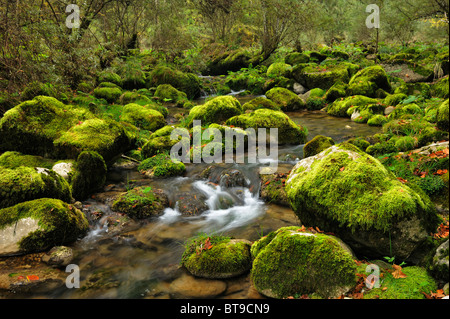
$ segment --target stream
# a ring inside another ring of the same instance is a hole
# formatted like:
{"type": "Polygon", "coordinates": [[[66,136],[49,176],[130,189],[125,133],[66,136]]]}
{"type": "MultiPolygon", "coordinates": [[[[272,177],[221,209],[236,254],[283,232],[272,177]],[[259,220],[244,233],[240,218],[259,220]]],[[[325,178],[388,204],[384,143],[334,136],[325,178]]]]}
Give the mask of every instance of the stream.
{"type": "MultiPolygon", "coordinates": [[[[111,168],[109,172],[104,192],[95,194],[88,200],[83,202],[83,210],[90,219],[91,228],[88,234],[73,245],[74,257],[72,263],[79,266],[81,289],[68,289],[64,286],[43,294],[35,293],[32,298],[172,298],[188,298],[196,295],[191,291],[199,288],[186,279],[187,274],[179,265],[184,249],[184,241],[198,233],[217,234],[254,241],[281,227],[301,224],[290,208],[264,203],[259,197],[260,184],[258,172],[261,165],[268,164],[213,164],[210,176],[220,176],[224,171],[237,170],[244,176],[244,183],[233,187],[226,187],[219,182],[199,179],[198,174],[212,164],[201,164],[186,164],[186,172],[184,176],[164,179],[144,179],[136,168],[111,168]],[[155,189],[162,189],[168,194],[170,205],[161,216],[148,220],[134,221],[112,211],[111,206],[115,198],[129,187],[148,185],[155,189]],[[182,215],[176,203],[182,196],[201,201],[205,210],[202,214],[195,216],[182,215]],[[180,288],[184,279],[187,287],[180,288]]],[[[309,132],[308,140],[320,134],[332,137],[338,143],[351,137],[372,135],[379,132],[379,128],[353,122],[349,119],[332,117],[321,111],[304,111],[287,113],[293,121],[307,127],[309,132]]],[[[256,293],[251,290],[248,274],[238,278],[225,280],[227,289],[220,292],[218,298],[254,298],[256,293]]],[[[303,145],[279,147],[278,171],[286,173],[303,157],[303,145]]],[[[210,288],[216,280],[209,283],[210,288]]]]}

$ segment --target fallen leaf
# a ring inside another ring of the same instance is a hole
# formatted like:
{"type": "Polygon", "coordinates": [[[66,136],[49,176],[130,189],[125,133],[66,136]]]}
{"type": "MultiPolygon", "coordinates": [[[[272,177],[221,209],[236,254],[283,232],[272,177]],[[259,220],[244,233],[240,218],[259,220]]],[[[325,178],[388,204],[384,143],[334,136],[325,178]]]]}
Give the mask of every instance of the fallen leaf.
{"type": "Polygon", "coordinates": [[[345,170],[345,167],[342,167],[339,169],[341,172],[345,170]]]}
{"type": "Polygon", "coordinates": [[[30,275],[26,277],[28,281],[35,281],[39,280],[39,276],[35,275],[30,275]]]}
{"type": "Polygon", "coordinates": [[[395,270],[391,273],[392,275],[395,279],[405,278],[408,276],[402,272],[402,267],[394,264],[393,267],[395,270]]]}

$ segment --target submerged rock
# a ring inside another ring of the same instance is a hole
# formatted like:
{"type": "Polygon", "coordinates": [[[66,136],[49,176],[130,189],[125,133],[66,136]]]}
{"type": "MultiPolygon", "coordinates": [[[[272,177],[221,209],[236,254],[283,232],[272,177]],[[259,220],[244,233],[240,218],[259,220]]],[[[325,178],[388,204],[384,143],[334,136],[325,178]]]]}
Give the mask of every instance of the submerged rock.
{"type": "Polygon", "coordinates": [[[87,232],[88,228],[88,222],[83,213],[73,206],[56,199],[43,198],[21,203],[11,207],[0,209],[0,255],[11,255],[43,251],[57,245],[72,243],[87,232]]]}
{"type": "Polygon", "coordinates": [[[297,225],[278,229],[257,241],[252,245],[251,250],[253,261],[251,272],[251,278],[254,285],[259,292],[266,296],[274,298],[285,298],[289,296],[316,293],[325,298],[339,296],[349,290],[355,283],[355,275],[356,265],[351,254],[343,248],[335,238],[324,234],[314,233],[300,229],[297,225]]]}
{"type": "Polygon", "coordinates": [[[342,143],[331,147],[315,156],[301,160],[292,170],[286,184],[286,190],[290,204],[304,225],[317,226],[324,231],[333,232],[353,248],[357,253],[378,258],[385,256],[394,256],[403,260],[420,260],[427,254],[426,243],[430,233],[435,229],[439,221],[433,204],[426,194],[414,190],[402,183],[377,160],[350,144],[342,143]]]}
{"type": "Polygon", "coordinates": [[[62,267],[66,266],[72,262],[73,258],[73,251],[70,247],[62,246],[55,246],[42,257],[42,261],[47,264],[51,266],[58,267],[62,267]]]}

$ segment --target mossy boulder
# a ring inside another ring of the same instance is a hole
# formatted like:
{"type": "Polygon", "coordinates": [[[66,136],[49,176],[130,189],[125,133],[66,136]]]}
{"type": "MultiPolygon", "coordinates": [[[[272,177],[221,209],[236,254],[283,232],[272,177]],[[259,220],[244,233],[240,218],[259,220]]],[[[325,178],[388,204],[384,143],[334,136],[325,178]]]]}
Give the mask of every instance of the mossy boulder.
{"type": "Polygon", "coordinates": [[[374,103],[376,104],[360,105],[354,105],[350,107],[347,111],[347,115],[350,116],[351,120],[357,123],[365,123],[375,115],[377,114],[380,115],[384,114],[384,112],[385,106],[380,103],[374,103]]]}
{"type": "Polygon", "coordinates": [[[267,70],[266,75],[269,77],[290,77],[290,73],[292,69],[292,66],[288,64],[281,62],[275,62],[270,65],[267,70]]]}
{"type": "Polygon", "coordinates": [[[122,125],[113,120],[94,118],[78,123],[65,132],[62,133],[60,137],[56,139],[53,143],[57,149],[57,152],[60,158],[77,158],[82,151],[94,151],[99,153],[104,159],[108,163],[120,154],[130,149],[133,143],[133,140],[122,125]]]}
{"type": "Polygon", "coordinates": [[[36,96],[40,96],[57,97],[57,93],[54,88],[48,83],[44,83],[37,81],[33,81],[27,85],[21,93],[21,100],[24,101],[31,100],[35,98],[36,96]]]}
{"type": "MultiPolygon", "coordinates": [[[[302,144],[306,142],[307,130],[293,122],[287,115],[280,111],[276,111],[267,109],[260,109],[253,112],[233,117],[227,120],[226,124],[245,129],[252,128],[258,133],[258,128],[263,128],[267,129],[274,128],[278,128],[278,144],[302,144]]],[[[266,131],[267,136],[270,134],[266,131]]]]}
{"type": "Polygon", "coordinates": [[[276,103],[271,100],[264,97],[257,97],[242,105],[244,111],[253,111],[257,109],[260,109],[265,108],[279,111],[281,108],[276,103]]]}
{"type": "Polygon", "coordinates": [[[187,126],[191,127],[194,120],[200,120],[202,125],[208,125],[212,123],[216,123],[220,124],[232,117],[239,115],[243,113],[243,109],[241,105],[238,100],[234,97],[230,96],[220,96],[214,98],[210,100],[204,104],[195,106],[190,110],[188,118],[187,126]]]}
{"type": "Polygon", "coordinates": [[[187,241],[182,258],[181,264],[194,276],[211,279],[222,279],[236,277],[241,275],[249,271],[251,267],[250,242],[246,240],[234,239],[223,236],[212,236],[200,235],[187,241]]]}
{"type": "Polygon", "coordinates": [[[154,68],[150,73],[147,80],[147,87],[156,87],[162,84],[169,84],[178,90],[184,92],[187,96],[188,99],[194,99],[200,97],[202,91],[202,87],[200,79],[195,74],[189,73],[185,73],[170,67],[160,65],[154,68]]]}
{"type": "Polygon", "coordinates": [[[44,168],[51,169],[56,162],[55,160],[50,159],[40,156],[21,154],[23,153],[12,151],[7,151],[0,155],[0,169],[3,168],[15,169],[21,166],[32,167],[32,168],[39,167],[44,168]]]}
{"type": "Polygon", "coordinates": [[[292,71],[292,77],[300,84],[310,89],[319,88],[326,90],[330,89],[336,82],[340,81],[347,84],[353,74],[359,67],[356,65],[346,62],[339,63],[341,64],[319,65],[313,63],[305,64],[300,64],[294,67],[292,71]]]}
{"type": "Polygon", "coordinates": [[[447,99],[440,105],[438,110],[437,117],[437,124],[438,128],[444,131],[449,131],[449,99],[447,99]]]}
{"type": "Polygon", "coordinates": [[[391,94],[384,98],[383,103],[384,104],[388,106],[396,106],[399,104],[408,97],[406,94],[402,93],[398,93],[396,94],[391,94]]]}
{"type": "Polygon", "coordinates": [[[293,52],[285,56],[285,63],[292,66],[303,63],[308,63],[310,58],[309,57],[306,53],[294,52],[293,52]]]}
{"type": "Polygon", "coordinates": [[[141,155],[143,159],[144,159],[157,155],[157,154],[165,152],[170,151],[173,146],[179,141],[175,139],[171,139],[170,134],[168,135],[159,136],[155,137],[152,137],[146,142],[142,148],[141,155]]]}
{"type": "Polygon", "coordinates": [[[106,180],[107,166],[102,156],[94,151],[82,151],[78,157],[75,166],[75,172],[73,176],[71,184],[73,197],[77,200],[84,200],[103,187],[106,180]]]}
{"type": "Polygon", "coordinates": [[[300,161],[292,170],[286,184],[286,190],[289,201],[294,211],[303,223],[308,226],[316,226],[325,231],[334,233],[353,248],[355,252],[378,258],[385,256],[395,256],[402,260],[420,260],[426,253],[425,245],[429,235],[439,222],[434,205],[426,194],[417,191],[402,183],[376,159],[365,153],[352,144],[342,143],[333,146],[318,154],[300,161]]]}
{"type": "MultiPolygon", "coordinates": [[[[351,117],[348,113],[349,109],[356,107],[365,106],[372,104],[376,104],[379,100],[359,95],[357,96],[352,96],[345,98],[339,99],[335,101],[327,107],[327,112],[329,115],[341,117],[351,117]]],[[[352,114],[353,112],[349,113],[352,114]]]]}
{"type": "Polygon", "coordinates": [[[95,87],[93,94],[96,98],[100,99],[104,99],[110,104],[115,102],[119,100],[119,99],[122,94],[122,89],[118,87],[97,87],[96,89],[95,87]]]}
{"type": "Polygon", "coordinates": [[[168,84],[162,84],[157,87],[154,96],[160,98],[160,99],[165,101],[169,101],[181,106],[187,101],[187,97],[186,93],[180,91],[173,87],[172,85],[168,84]]]}
{"type": "Polygon", "coordinates": [[[377,66],[371,66],[357,72],[350,80],[347,92],[348,95],[363,95],[369,97],[377,97],[377,90],[381,89],[387,92],[391,92],[392,88],[385,71],[381,66],[375,65],[377,66]]]}
{"type": "Polygon", "coordinates": [[[131,103],[124,106],[122,111],[121,118],[122,121],[132,124],[142,129],[150,131],[155,131],[165,126],[166,122],[163,115],[158,111],[151,108],[147,106],[143,106],[133,103],[131,103]]]}
{"type": "Polygon", "coordinates": [[[175,160],[171,160],[169,153],[161,153],[146,159],[139,164],[138,169],[139,171],[149,177],[169,177],[182,175],[186,170],[185,166],[182,162],[175,160]]]}
{"type": "Polygon", "coordinates": [[[112,208],[115,211],[126,214],[131,218],[142,219],[162,215],[164,210],[168,205],[168,199],[166,194],[161,190],[157,189],[153,189],[149,186],[143,186],[134,188],[119,196],[113,203],[112,208]]]}
{"type": "Polygon", "coordinates": [[[87,219],[82,212],[73,206],[57,199],[42,198],[24,202],[8,208],[0,209],[0,237],[2,240],[0,243],[0,255],[11,255],[44,251],[59,245],[65,245],[73,243],[80,237],[86,234],[89,227],[87,219]]]}
{"type": "Polygon", "coordinates": [[[56,152],[56,148],[54,142],[62,133],[68,130],[74,125],[84,120],[94,118],[93,114],[86,110],[66,105],[54,98],[45,96],[38,96],[32,100],[26,101],[7,111],[0,120],[0,135],[3,137],[0,140],[0,151],[17,151],[25,154],[47,156],[54,156],[56,152]]]}
{"type": "Polygon", "coordinates": [[[304,158],[308,157],[313,156],[320,153],[326,149],[336,144],[332,138],[321,135],[317,135],[310,141],[305,144],[303,150],[304,154],[304,158]]]}
{"type": "Polygon", "coordinates": [[[117,85],[118,86],[122,86],[123,82],[121,78],[118,74],[114,72],[109,70],[110,71],[105,71],[101,72],[98,76],[98,83],[107,82],[113,83],[117,85]]]}
{"type": "MultiPolygon", "coordinates": [[[[437,247],[436,251],[429,266],[429,270],[433,277],[443,282],[449,282],[449,240],[447,240],[437,247]]],[[[448,172],[447,174],[447,180],[448,178],[448,172]]]]}
{"type": "Polygon", "coordinates": [[[386,117],[385,116],[380,114],[376,114],[368,119],[367,124],[370,126],[382,126],[388,121],[386,117]]]}
{"type": "Polygon", "coordinates": [[[125,104],[135,103],[139,102],[139,104],[144,104],[151,103],[151,99],[146,95],[135,91],[126,91],[120,96],[119,101],[121,105],[127,105],[125,104]]]}
{"type": "Polygon", "coordinates": [[[291,296],[316,293],[323,298],[337,297],[346,292],[354,285],[356,266],[351,254],[343,248],[335,238],[327,235],[305,231],[297,226],[291,226],[278,229],[254,243],[251,248],[253,263],[251,271],[251,279],[256,289],[265,296],[276,298],[285,298],[291,296]]]}
{"type": "Polygon", "coordinates": [[[338,99],[343,98],[347,96],[346,91],[348,87],[348,84],[341,81],[337,81],[327,90],[323,98],[324,98],[326,102],[331,103],[338,99]]]}
{"type": "Polygon", "coordinates": [[[449,76],[446,76],[435,83],[432,88],[432,92],[434,96],[442,98],[449,98],[449,76]]]}
{"type": "Polygon", "coordinates": [[[238,49],[224,52],[222,51],[211,59],[207,64],[207,67],[204,73],[206,75],[227,75],[229,71],[234,72],[238,71],[244,68],[248,67],[252,60],[252,55],[247,51],[243,49],[238,49]]]}
{"type": "Polygon", "coordinates": [[[315,88],[309,91],[309,95],[306,100],[306,108],[309,110],[321,110],[326,104],[327,103],[324,97],[324,96],[326,92],[323,90],[319,88],[315,88]]]}
{"type": "Polygon", "coordinates": [[[282,111],[292,111],[304,109],[306,106],[302,99],[295,94],[291,91],[287,89],[279,87],[276,87],[266,92],[266,97],[275,103],[275,104],[279,106],[282,111]]]}
{"type": "Polygon", "coordinates": [[[272,174],[260,174],[259,176],[261,180],[260,191],[260,198],[266,202],[288,207],[290,206],[287,197],[284,187],[284,184],[288,174],[282,173],[276,173],[272,174]]]}
{"type": "Polygon", "coordinates": [[[72,199],[70,187],[66,180],[51,170],[47,169],[21,166],[14,169],[11,169],[0,167],[0,208],[3,208],[15,205],[21,202],[28,201],[40,198],[53,198],[62,200],[69,203],[72,199]]]}

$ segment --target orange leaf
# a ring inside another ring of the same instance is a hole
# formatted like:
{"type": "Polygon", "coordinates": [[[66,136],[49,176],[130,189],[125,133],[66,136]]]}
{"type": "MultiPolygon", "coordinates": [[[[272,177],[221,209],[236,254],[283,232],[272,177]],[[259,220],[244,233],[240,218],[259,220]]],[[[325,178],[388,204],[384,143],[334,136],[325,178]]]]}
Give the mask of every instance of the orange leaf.
{"type": "Polygon", "coordinates": [[[345,170],[345,167],[342,167],[339,169],[341,172],[345,170]]]}
{"type": "Polygon", "coordinates": [[[394,264],[393,267],[395,269],[392,273],[392,276],[396,279],[402,278],[406,278],[408,276],[402,272],[402,267],[394,264]]]}
{"type": "Polygon", "coordinates": [[[34,281],[39,280],[39,276],[35,275],[30,275],[26,277],[28,281],[34,281]]]}

